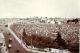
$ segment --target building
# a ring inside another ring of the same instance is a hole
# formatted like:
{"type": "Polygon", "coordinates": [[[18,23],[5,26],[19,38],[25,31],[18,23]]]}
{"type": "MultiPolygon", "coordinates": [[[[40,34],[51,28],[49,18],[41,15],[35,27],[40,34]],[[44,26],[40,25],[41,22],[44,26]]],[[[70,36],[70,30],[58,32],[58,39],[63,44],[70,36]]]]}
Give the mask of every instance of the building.
{"type": "Polygon", "coordinates": [[[4,45],[6,45],[5,42],[5,38],[3,34],[4,33],[0,33],[0,53],[8,53],[7,47],[4,45]]]}

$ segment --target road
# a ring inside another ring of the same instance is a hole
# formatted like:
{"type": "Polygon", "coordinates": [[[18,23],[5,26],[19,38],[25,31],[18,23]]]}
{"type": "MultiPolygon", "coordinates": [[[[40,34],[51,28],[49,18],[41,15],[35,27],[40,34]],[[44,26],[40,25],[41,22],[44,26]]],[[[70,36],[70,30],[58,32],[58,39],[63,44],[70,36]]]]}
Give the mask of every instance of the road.
{"type": "Polygon", "coordinates": [[[11,45],[12,43],[12,48],[8,48],[8,52],[11,53],[16,53],[16,49],[17,50],[21,51],[18,53],[32,53],[32,52],[25,50],[14,37],[8,29],[4,27],[2,27],[2,31],[1,31],[4,35],[6,44],[8,47],[9,42],[8,44],[9,41],[9,38],[12,38],[12,42],[11,45]]]}

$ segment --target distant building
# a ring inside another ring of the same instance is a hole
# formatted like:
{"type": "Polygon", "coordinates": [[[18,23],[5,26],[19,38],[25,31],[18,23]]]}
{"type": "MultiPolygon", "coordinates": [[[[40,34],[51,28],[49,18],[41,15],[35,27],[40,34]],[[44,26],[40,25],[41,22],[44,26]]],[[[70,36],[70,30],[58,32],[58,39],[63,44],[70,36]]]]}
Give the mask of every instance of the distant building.
{"type": "Polygon", "coordinates": [[[43,23],[47,23],[47,17],[41,17],[41,18],[40,22],[43,23]]]}

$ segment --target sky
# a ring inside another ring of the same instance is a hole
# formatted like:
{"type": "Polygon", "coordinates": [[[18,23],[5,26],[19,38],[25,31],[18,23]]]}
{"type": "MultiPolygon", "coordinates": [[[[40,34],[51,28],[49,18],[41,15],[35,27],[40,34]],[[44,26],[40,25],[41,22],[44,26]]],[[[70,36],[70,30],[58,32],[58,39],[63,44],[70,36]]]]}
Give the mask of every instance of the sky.
{"type": "Polygon", "coordinates": [[[8,17],[6,18],[15,17],[23,17],[21,18],[30,17],[36,16],[43,17],[64,17],[62,18],[69,17],[67,18],[74,17],[80,17],[80,0],[0,0],[0,19],[1,17],[4,18],[8,17]]]}

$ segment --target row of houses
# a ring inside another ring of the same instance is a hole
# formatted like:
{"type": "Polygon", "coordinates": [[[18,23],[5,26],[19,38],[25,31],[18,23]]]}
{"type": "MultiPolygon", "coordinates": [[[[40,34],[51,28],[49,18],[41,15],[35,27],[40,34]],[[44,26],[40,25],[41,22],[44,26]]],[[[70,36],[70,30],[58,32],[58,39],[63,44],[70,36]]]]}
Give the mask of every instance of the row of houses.
{"type": "Polygon", "coordinates": [[[0,53],[8,53],[7,46],[6,48],[5,38],[3,34],[4,33],[0,33],[0,53]]]}

